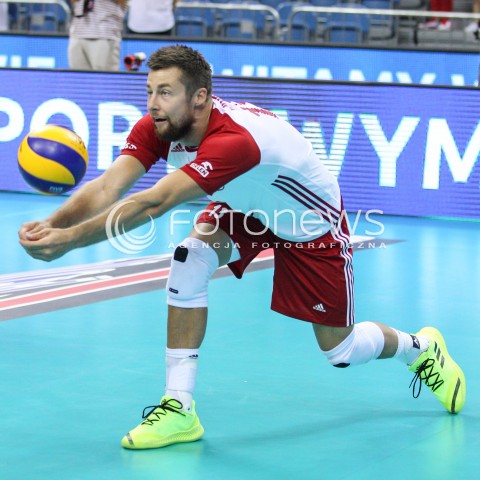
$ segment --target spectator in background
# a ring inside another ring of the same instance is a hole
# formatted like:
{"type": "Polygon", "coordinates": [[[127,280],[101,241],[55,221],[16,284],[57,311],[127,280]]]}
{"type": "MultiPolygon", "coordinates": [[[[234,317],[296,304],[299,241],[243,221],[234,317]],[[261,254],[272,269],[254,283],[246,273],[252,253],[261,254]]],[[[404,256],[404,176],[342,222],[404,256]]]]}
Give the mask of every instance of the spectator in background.
{"type": "Polygon", "coordinates": [[[8,31],[9,29],[8,14],[8,4],[6,3],[0,3],[0,31],[8,31]]]}
{"type": "Polygon", "coordinates": [[[173,31],[175,23],[174,10],[177,0],[130,0],[129,5],[127,25],[129,32],[134,33],[153,35],[170,35],[173,31]]]}
{"type": "MultiPolygon", "coordinates": [[[[466,27],[465,28],[465,32],[474,34],[478,40],[480,25],[480,20],[474,20],[466,27]]],[[[473,4],[472,9],[473,13],[477,14],[480,13],[480,0],[473,0],[473,4]]]]}
{"type": "MultiPolygon", "coordinates": [[[[451,20],[448,18],[433,18],[426,22],[419,25],[419,29],[431,29],[442,30],[447,31],[451,29],[451,20]]],[[[453,0],[430,0],[430,10],[437,12],[453,12],[453,0]]]]}
{"type": "Polygon", "coordinates": [[[68,60],[71,69],[86,70],[115,71],[119,69],[120,63],[120,47],[127,0],[72,0],[73,13],[69,33],[68,60]]]}

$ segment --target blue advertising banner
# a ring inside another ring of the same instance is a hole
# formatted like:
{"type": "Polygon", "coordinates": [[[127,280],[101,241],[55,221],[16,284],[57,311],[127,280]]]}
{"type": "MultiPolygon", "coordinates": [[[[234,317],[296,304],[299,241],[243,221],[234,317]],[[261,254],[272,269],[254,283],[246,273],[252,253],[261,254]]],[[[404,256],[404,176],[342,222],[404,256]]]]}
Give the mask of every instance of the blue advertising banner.
{"type": "MultiPolygon", "coordinates": [[[[375,84],[344,83],[215,77],[214,93],[227,100],[248,101],[273,111],[289,121],[310,140],[319,157],[339,179],[346,207],[350,211],[377,209],[389,214],[440,216],[480,219],[480,107],[477,89],[375,84]]],[[[102,73],[23,69],[0,69],[0,82],[2,89],[0,96],[0,190],[30,191],[19,174],[16,159],[17,149],[23,137],[31,130],[47,123],[56,123],[73,129],[83,138],[88,147],[90,159],[86,180],[98,175],[108,167],[117,155],[134,123],[146,112],[145,73],[102,73]]],[[[167,172],[162,160],[135,188],[147,188],[167,172]]]]}
{"type": "MultiPolygon", "coordinates": [[[[480,59],[479,53],[473,53],[383,49],[338,48],[321,46],[302,46],[271,44],[244,44],[220,42],[199,42],[187,41],[186,43],[202,52],[211,63],[215,75],[224,75],[270,78],[307,79],[342,81],[360,81],[390,83],[438,85],[472,86],[477,84],[478,70],[480,59]]],[[[0,67],[52,68],[63,69],[68,68],[67,51],[69,40],[65,37],[47,37],[0,35],[0,67]]],[[[178,43],[170,41],[123,39],[121,56],[143,51],[147,56],[155,50],[170,43],[178,43]]]]}

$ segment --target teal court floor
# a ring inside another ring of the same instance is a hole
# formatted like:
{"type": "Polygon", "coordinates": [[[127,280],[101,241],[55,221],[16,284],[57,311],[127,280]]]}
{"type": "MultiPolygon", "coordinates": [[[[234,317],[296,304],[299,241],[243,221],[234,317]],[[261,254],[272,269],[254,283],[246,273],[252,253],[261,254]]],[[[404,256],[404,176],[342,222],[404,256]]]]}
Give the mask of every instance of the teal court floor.
{"type": "MultiPolygon", "coordinates": [[[[442,330],[451,354],[464,369],[468,384],[467,402],[461,414],[449,415],[425,387],[417,400],[408,387],[413,375],[397,360],[384,360],[345,370],[333,369],[319,352],[309,324],[278,315],[269,309],[272,266],[263,260],[240,281],[224,273],[210,282],[210,323],[200,355],[196,394],[197,409],[206,432],[202,441],[148,451],[126,451],[119,446],[122,436],[140,421],[143,407],[156,404],[164,391],[164,352],[166,336],[166,307],[163,275],[166,255],[172,252],[171,242],[179,241],[187,232],[187,224],[171,233],[165,219],[155,221],[156,242],[135,256],[121,253],[108,242],[71,253],[49,264],[30,259],[17,243],[17,232],[22,222],[46,217],[64,199],[24,194],[0,193],[0,208],[2,248],[0,270],[0,479],[4,480],[318,480],[477,479],[480,462],[480,383],[478,370],[480,335],[480,223],[401,217],[377,217],[384,230],[374,241],[358,242],[354,257],[357,321],[376,320],[413,333],[428,323],[442,330]]],[[[361,219],[354,233],[363,237],[380,228],[361,219]]]]}

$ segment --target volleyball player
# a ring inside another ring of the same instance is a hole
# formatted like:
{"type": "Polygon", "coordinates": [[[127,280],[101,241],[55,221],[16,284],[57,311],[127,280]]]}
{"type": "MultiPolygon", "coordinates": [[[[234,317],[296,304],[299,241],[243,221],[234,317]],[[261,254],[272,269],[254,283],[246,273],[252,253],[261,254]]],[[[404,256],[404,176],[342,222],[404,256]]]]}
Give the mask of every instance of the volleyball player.
{"type": "Polygon", "coordinates": [[[238,278],[262,249],[272,247],[275,257],[272,310],[311,324],[321,352],[334,368],[349,368],[376,359],[397,358],[414,373],[414,395],[418,395],[421,382],[431,390],[448,412],[458,413],[464,405],[466,393],[465,377],[462,371],[449,355],[442,334],[433,327],[425,327],[413,335],[370,321],[354,323],[352,251],[338,182],[316,156],[310,143],[292,126],[272,113],[248,103],[227,102],[212,95],[211,67],[200,53],[186,46],[176,45],[159,49],[151,55],[147,64],[150,69],[147,82],[148,112],[133,128],[119,157],[102,176],[85,184],[45,221],[25,223],[19,232],[21,244],[32,257],[50,261],[72,249],[87,246],[106,239],[105,225],[113,208],[120,208],[124,229],[131,229],[162,215],[178,205],[208,195],[212,201],[200,217],[193,231],[174,251],[167,288],[168,316],[166,359],[166,389],[158,405],[144,413],[143,421],[122,439],[122,446],[129,449],[156,448],[179,442],[195,441],[204,434],[193,400],[200,347],[206,331],[208,304],[222,302],[207,295],[209,279],[219,266],[227,264],[238,278]],[[161,158],[178,169],[161,179],[154,186],[120,200],[133,184],[161,158]]]}

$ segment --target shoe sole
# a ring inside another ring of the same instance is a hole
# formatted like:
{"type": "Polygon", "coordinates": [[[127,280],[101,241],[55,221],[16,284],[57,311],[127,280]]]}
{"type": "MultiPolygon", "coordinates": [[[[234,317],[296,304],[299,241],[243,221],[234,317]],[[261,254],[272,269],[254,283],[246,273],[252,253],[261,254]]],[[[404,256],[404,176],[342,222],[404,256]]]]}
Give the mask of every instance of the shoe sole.
{"type": "Polygon", "coordinates": [[[459,412],[464,406],[466,395],[466,383],[465,376],[462,370],[448,353],[445,341],[440,331],[433,327],[424,327],[415,335],[424,336],[434,340],[440,348],[437,354],[437,360],[440,354],[444,356],[446,360],[450,362],[457,377],[457,381],[451,385],[447,393],[447,398],[452,398],[451,402],[447,403],[441,402],[450,413],[455,414],[459,412]],[[460,403],[456,402],[460,399],[460,403]]]}
{"type": "Polygon", "coordinates": [[[172,444],[192,442],[199,440],[203,436],[204,432],[203,426],[199,423],[190,429],[190,430],[173,434],[163,438],[162,440],[154,443],[140,446],[136,446],[129,433],[122,439],[121,446],[127,449],[137,450],[161,448],[172,444]]]}

